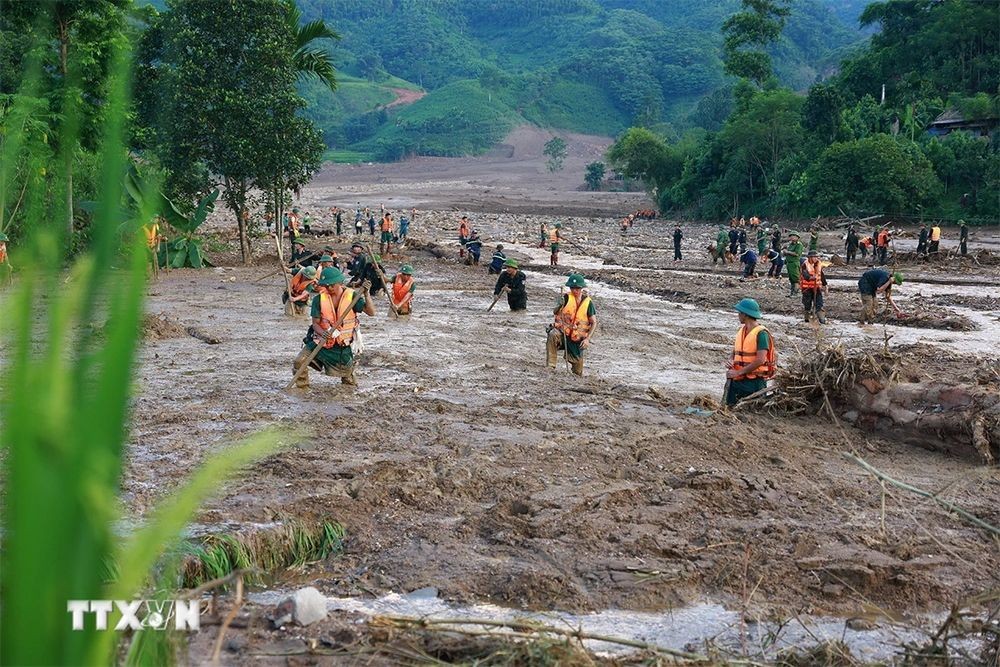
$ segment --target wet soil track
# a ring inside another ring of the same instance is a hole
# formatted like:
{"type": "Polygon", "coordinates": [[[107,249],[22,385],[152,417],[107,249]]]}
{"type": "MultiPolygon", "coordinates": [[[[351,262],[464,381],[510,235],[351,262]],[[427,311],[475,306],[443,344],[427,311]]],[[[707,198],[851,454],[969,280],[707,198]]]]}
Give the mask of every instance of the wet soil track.
{"type": "MultiPolygon", "coordinates": [[[[542,265],[548,254],[524,242],[536,238],[537,218],[498,214],[474,218],[491,247],[498,240],[528,268],[529,310],[512,314],[502,302],[488,315],[493,280],[482,267],[468,267],[419,249],[403,253],[416,270],[419,291],[411,321],[390,321],[381,297],[376,318],[362,318],[367,350],[359,362],[357,390],[312,372],[310,392],[283,392],[307,322],[283,316],[278,276],[253,285],[263,267],[171,271],[152,286],[147,309],[221,338],[211,346],[177,331],[148,338],[143,348],[125,488],[129,511],[140,515],[210,450],[276,422],[307,434],[281,452],[253,466],[202,512],[201,523],[280,521],[288,517],[341,521],[348,531],[346,554],[295,575],[332,595],[362,595],[432,586],[453,601],[488,600],[524,608],[660,610],[706,598],[780,614],[792,610],[850,614],[868,602],[903,613],[944,606],[996,585],[1000,554],[990,538],[921,500],[889,488],[883,527],[881,486],[858,467],[809,445],[860,452],[872,465],[917,486],[935,491],[993,524],[1000,524],[1000,482],[996,470],[849,427],[842,437],[826,417],[782,419],[750,414],[685,415],[684,408],[721,392],[723,365],[738,323],[728,306],[746,294],[758,296],[765,311],[785,314],[767,319],[785,360],[823,340],[882,345],[883,327],[860,328],[848,321],[856,299],[846,282],[831,293],[831,323],[821,331],[800,323],[795,299],[786,299],[787,282],[743,286],[734,276],[648,271],[671,256],[628,247],[633,241],[655,246],[669,232],[665,222],[639,223],[623,246],[609,219],[565,219],[564,231],[592,254],[568,248],[557,271],[542,265]],[[544,368],[544,329],[569,266],[594,271],[610,258],[622,266],[593,274],[628,276],[627,292],[599,279],[590,285],[601,323],[582,378],[544,368]],[[752,600],[740,599],[758,583],[752,600]]],[[[994,359],[998,314],[990,300],[947,309],[974,322],[976,330],[962,333],[909,326],[884,329],[896,342],[925,344],[929,372],[970,376],[976,354],[994,359]]],[[[453,214],[425,213],[413,226],[420,241],[446,249],[451,243],[453,214]]],[[[692,227],[687,248],[701,248],[713,229],[692,227]]],[[[855,270],[831,269],[831,277],[857,280],[855,270]]],[[[693,250],[683,266],[707,267],[693,250]]],[[[900,302],[923,288],[908,283],[900,302]]]]}

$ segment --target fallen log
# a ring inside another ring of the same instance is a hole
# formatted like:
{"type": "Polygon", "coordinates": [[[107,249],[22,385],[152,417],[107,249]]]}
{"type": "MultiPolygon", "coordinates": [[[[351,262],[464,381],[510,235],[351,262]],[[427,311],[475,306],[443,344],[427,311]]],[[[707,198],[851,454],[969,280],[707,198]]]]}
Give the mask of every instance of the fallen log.
{"type": "Polygon", "coordinates": [[[222,341],[218,338],[207,333],[202,330],[192,326],[188,326],[185,330],[187,334],[208,344],[220,344],[222,341]]]}

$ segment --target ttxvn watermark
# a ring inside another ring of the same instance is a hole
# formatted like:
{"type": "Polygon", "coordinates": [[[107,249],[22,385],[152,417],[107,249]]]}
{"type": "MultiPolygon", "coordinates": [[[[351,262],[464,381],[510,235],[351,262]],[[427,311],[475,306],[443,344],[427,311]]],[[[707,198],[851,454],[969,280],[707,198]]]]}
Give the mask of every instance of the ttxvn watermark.
{"type": "Polygon", "coordinates": [[[200,626],[200,605],[198,600],[69,600],[66,609],[72,616],[72,630],[84,630],[87,614],[93,615],[96,630],[108,630],[109,617],[115,610],[122,615],[114,627],[114,631],[133,630],[165,630],[171,628],[178,630],[198,630],[200,626]]]}

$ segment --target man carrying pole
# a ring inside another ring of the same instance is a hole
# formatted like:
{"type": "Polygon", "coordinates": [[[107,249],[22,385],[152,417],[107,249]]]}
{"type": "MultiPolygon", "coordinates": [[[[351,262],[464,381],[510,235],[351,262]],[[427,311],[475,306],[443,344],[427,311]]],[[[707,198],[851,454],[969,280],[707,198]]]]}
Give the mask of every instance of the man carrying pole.
{"type": "Polygon", "coordinates": [[[555,316],[554,324],[549,326],[546,349],[546,359],[548,367],[555,368],[557,364],[557,351],[561,349],[565,351],[565,358],[570,365],[573,373],[579,376],[583,376],[583,353],[589,347],[590,335],[597,326],[596,311],[590,297],[584,289],[586,285],[584,277],[579,274],[570,274],[566,284],[570,289],[569,293],[563,295],[553,312],[555,316]]]}
{"type": "Polygon", "coordinates": [[[518,267],[518,263],[514,258],[509,258],[504,261],[504,269],[500,274],[497,280],[494,291],[494,301],[487,310],[490,311],[505,291],[510,311],[526,310],[527,298],[525,285],[526,275],[518,267]]]}
{"type": "Polygon", "coordinates": [[[823,267],[817,251],[810,249],[805,262],[801,267],[800,285],[804,310],[804,322],[810,322],[814,310],[820,324],[826,324],[824,308],[824,294],[828,292],[827,280],[823,271],[823,267]]]}
{"type": "Polygon", "coordinates": [[[788,234],[790,241],[784,251],[785,263],[790,284],[790,289],[788,297],[794,296],[796,292],[799,288],[801,259],[803,252],[803,246],[799,239],[799,233],[793,231],[788,234]]]}
{"type": "Polygon", "coordinates": [[[311,310],[312,325],[304,340],[304,346],[293,362],[293,386],[306,390],[309,386],[308,369],[310,365],[330,376],[340,376],[343,384],[355,386],[353,351],[351,345],[358,322],[357,314],[364,312],[368,316],[375,316],[375,308],[369,293],[368,281],[362,283],[360,291],[345,286],[345,277],[340,270],[330,267],[323,270],[317,282],[317,296],[313,298],[311,310]]]}

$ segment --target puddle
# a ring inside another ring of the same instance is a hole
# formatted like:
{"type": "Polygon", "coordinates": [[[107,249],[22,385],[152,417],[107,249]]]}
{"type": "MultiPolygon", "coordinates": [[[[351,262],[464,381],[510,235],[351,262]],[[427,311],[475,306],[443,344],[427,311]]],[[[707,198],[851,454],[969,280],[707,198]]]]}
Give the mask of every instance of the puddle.
{"type": "MultiPolygon", "coordinates": [[[[328,611],[349,611],[371,616],[382,615],[412,616],[439,619],[471,618],[489,620],[531,619],[557,628],[580,629],[588,633],[650,643],[669,649],[703,652],[709,642],[738,654],[746,651],[751,657],[770,658],[783,650],[794,647],[806,649],[826,640],[844,641],[857,659],[864,661],[889,660],[896,656],[902,643],[925,641],[928,635],[943,618],[929,617],[914,620],[905,627],[886,620],[868,624],[864,630],[849,629],[846,618],[810,616],[800,616],[781,623],[770,621],[741,623],[739,613],[714,603],[703,603],[661,612],[637,612],[612,609],[583,614],[560,612],[528,612],[487,604],[452,605],[436,597],[436,591],[430,588],[403,595],[393,593],[374,599],[327,597],[328,611]]],[[[620,656],[636,649],[608,642],[587,640],[585,644],[594,652],[620,656]]],[[[292,592],[272,590],[252,593],[248,597],[251,601],[263,605],[274,605],[288,597],[292,592]]],[[[965,647],[974,651],[973,642],[965,647]]]]}

